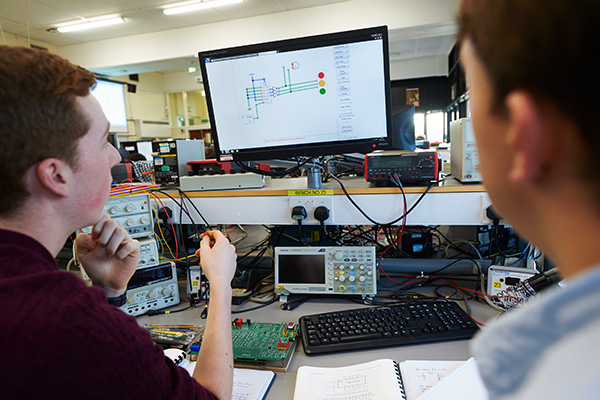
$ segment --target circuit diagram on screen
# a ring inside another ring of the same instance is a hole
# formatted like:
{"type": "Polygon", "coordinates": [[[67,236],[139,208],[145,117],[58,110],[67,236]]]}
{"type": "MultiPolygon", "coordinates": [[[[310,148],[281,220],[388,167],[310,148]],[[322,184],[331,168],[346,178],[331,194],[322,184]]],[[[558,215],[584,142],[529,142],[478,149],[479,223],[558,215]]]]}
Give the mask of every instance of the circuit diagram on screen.
{"type": "Polygon", "coordinates": [[[299,75],[300,64],[297,62],[292,62],[287,66],[282,66],[282,85],[278,86],[270,83],[268,79],[264,77],[258,77],[256,73],[249,73],[250,86],[245,88],[245,94],[247,102],[247,113],[242,114],[242,120],[243,124],[251,124],[260,119],[260,106],[270,105],[274,103],[276,99],[282,96],[289,96],[308,91],[316,91],[320,95],[325,95],[327,91],[325,79],[326,75],[324,71],[316,70],[314,79],[295,81],[296,76],[299,75]]]}

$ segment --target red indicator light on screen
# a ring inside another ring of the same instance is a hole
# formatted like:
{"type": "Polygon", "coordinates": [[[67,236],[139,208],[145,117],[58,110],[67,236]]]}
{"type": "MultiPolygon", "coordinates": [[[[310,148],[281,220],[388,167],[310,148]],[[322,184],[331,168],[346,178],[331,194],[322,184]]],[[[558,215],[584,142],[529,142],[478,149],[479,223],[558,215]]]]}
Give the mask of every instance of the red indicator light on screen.
{"type": "Polygon", "coordinates": [[[323,79],[325,74],[323,72],[319,72],[318,77],[321,79],[323,79]]]}

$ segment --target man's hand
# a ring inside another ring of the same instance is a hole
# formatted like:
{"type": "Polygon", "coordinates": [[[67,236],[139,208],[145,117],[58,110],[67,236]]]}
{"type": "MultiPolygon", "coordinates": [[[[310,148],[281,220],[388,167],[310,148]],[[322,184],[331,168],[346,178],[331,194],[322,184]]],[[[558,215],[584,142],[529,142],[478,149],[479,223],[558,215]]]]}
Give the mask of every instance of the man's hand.
{"type": "Polygon", "coordinates": [[[105,213],[99,222],[93,226],[91,236],[84,233],[79,234],[76,239],[76,254],[85,271],[91,279],[94,286],[103,287],[108,297],[116,297],[125,292],[129,280],[136,270],[139,258],[140,246],[138,241],[131,238],[128,233],[105,213]]]}
{"type": "Polygon", "coordinates": [[[199,256],[201,266],[210,283],[210,299],[208,316],[206,322],[201,347],[193,376],[196,380],[220,399],[231,399],[233,378],[233,357],[231,319],[231,283],[236,267],[236,257],[235,248],[220,231],[210,231],[204,233],[200,245],[200,249],[195,254],[199,256]]]}
{"type": "Polygon", "coordinates": [[[231,288],[231,281],[235,272],[237,256],[235,252],[235,248],[223,234],[221,231],[209,231],[203,234],[199,250],[195,253],[200,259],[200,264],[211,286],[211,289],[220,290],[226,290],[231,288]]]}

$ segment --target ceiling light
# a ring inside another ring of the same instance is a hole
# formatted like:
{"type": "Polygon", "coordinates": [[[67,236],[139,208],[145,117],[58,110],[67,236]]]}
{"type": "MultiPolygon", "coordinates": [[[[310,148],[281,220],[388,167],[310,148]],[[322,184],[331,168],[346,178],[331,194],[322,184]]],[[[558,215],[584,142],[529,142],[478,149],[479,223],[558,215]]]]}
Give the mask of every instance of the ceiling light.
{"type": "Polygon", "coordinates": [[[118,24],[125,22],[124,18],[120,17],[114,18],[109,18],[97,20],[89,20],[85,22],[81,23],[77,23],[65,25],[56,28],[56,30],[62,33],[70,32],[100,27],[118,24]]]}
{"type": "Polygon", "coordinates": [[[166,15],[171,15],[189,12],[195,11],[203,9],[217,7],[230,4],[239,3],[245,0],[213,0],[209,1],[205,1],[195,2],[190,4],[190,2],[179,3],[178,5],[163,9],[163,13],[166,15]]]}

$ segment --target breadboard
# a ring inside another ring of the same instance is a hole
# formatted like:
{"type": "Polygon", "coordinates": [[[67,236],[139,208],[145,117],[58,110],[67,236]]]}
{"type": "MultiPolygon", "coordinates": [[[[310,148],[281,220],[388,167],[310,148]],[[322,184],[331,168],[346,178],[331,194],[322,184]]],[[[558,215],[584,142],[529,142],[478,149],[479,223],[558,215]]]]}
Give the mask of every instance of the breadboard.
{"type": "Polygon", "coordinates": [[[245,321],[237,319],[232,322],[232,331],[234,362],[235,367],[242,367],[263,369],[267,369],[279,372],[286,372],[296,347],[298,331],[298,325],[294,323],[264,323],[245,321]]]}

